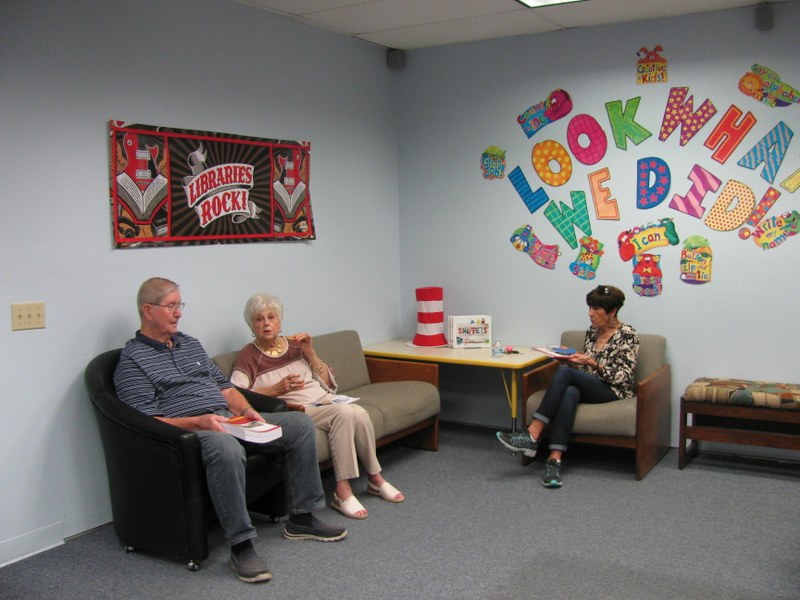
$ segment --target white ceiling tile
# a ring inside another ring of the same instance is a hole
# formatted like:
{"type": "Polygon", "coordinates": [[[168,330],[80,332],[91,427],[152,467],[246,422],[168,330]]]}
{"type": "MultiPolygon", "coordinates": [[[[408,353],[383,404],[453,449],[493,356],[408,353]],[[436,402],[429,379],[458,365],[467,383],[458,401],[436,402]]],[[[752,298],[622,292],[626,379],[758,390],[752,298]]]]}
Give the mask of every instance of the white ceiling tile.
{"type": "Polygon", "coordinates": [[[561,29],[593,26],[661,18],[756,5],[761,0],[588,0],[557,6],[529,9],[514,0],[230,0],[288,17],[310,25],[384,46],[408,50],[440,45],[539,33],[561,29]]]}
{"type": "Polygon", "coordinates": [[[574,4],[557,5],[534,9],[544,18],[550,19],[566,28],[585,27],[649,19],[653,19],[725,9],[756,4],[751,0],[665,0],[661,1],[635,0],[588,0],[574,4]]]}
{"type": "Polygon", "coordinates": [[[472,17],[490,18],[494,15],[510,12],[522,13],[528,10],[513,0],[458,0],[456,7],[452,1],[410,0],[375,0],[361,4],[328,10],[313,15],[313,20],[324,26],[339,30],[357,33],[378,31],[420,25],[434,25],[472,17]]]}
{"type": "Polygon", "coordinates": [[[408,50],[455,43],[493,39],[510,36],[540,33],[557,30],[557,27],[533,14],[518,14],[505,13],[479,18],[469,18],[443,23],[435,23],[383,31],[367,32],[358,37],[380,45],[408,50]]]}

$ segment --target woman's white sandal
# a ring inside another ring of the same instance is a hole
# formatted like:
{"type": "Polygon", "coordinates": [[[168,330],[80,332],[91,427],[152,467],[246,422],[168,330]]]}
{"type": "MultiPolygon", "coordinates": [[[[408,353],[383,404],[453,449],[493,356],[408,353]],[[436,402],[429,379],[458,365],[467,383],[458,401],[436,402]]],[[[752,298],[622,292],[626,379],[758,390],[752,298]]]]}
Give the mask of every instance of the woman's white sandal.
{"type": "Polygon", "coordinates": [[[379,486],[374,485],[373,483],[369,482],[366,492],[370,494],[381,497],[383,500],[396,503],[402,502],[405,498],[402,493],[389,483],[385,481],[384,483],[379,486]],[[402,496],[398,499],[396,496],[402,496]]]}
{"type": "Polygon", "coordinates": [[[334,492],[333,499],[329,506],[349,518],[356,519],[365,519],[368,515],[366,509],[354,495],[349,496],[346,500],[341,500],[334,492]],[[361,516],[355,514],[361,511],[365,513],[361,516]]]}

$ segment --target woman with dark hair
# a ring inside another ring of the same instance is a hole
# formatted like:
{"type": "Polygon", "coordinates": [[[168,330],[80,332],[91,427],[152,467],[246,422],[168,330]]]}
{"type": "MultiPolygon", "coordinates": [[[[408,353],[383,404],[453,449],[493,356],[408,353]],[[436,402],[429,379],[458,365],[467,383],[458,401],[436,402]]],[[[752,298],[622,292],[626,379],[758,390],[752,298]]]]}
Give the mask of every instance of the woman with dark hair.
{"type": "Polygon", "coordinates": [[[639,338],[634,328],[619,321],[618,314],[626,297],[617,287],[600,285],[585,296],[591,324],[586,333],[583,351],[557,358],[561,361],[527,430],[515,433],[497,432],[497,438],[505,447],[529,457],[535,457],[541,432],[548,426],[550,451],[546,464],[546,471],[542,482],[545,487],[558,487],[562,486],[561,471],[561,459],[572,431],[578,403],[606,403],[633,395],[634,374],[639,348],[639,338]]]}

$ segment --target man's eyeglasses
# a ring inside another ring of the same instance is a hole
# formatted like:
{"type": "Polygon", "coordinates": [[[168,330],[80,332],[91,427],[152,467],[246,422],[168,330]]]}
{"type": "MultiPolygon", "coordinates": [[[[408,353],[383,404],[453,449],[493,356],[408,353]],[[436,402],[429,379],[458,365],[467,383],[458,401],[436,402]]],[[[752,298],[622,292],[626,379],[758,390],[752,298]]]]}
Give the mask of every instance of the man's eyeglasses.
{"type": "Polygon", "coordinates": [[[179,303],[172,303],[164,305],[160,304],[151,304],[151,306],[156,306],[167,309],[168,311],[173,313],[179,310],[183,311],[185,307],[184,301],[179,303]]]}

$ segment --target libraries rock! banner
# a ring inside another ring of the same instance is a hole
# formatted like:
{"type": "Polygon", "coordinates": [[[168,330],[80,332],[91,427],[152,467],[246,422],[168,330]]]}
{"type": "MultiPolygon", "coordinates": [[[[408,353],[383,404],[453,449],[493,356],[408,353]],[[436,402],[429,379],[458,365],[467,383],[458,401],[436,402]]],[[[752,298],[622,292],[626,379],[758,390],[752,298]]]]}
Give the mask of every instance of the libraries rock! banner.
{"type": "Polygon", "coordinates": [[[110,194],[113,216],[114,240],[117,248],[253,242],[280,240],[315,239],[309,188],[310,143],[187,130],[110,121],[110,194]]]}

